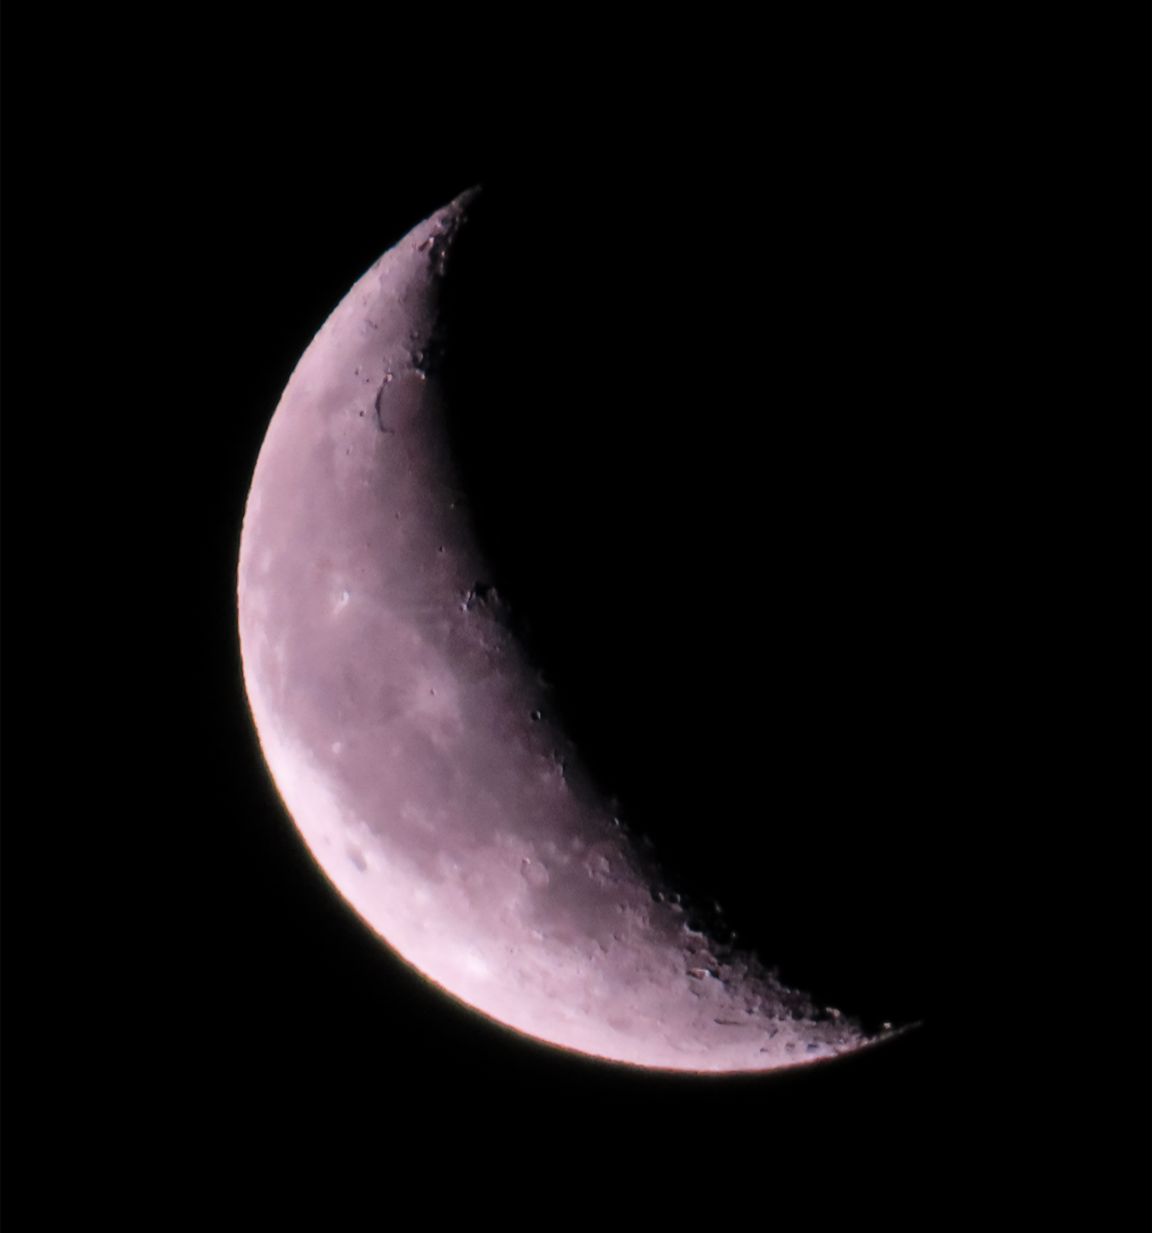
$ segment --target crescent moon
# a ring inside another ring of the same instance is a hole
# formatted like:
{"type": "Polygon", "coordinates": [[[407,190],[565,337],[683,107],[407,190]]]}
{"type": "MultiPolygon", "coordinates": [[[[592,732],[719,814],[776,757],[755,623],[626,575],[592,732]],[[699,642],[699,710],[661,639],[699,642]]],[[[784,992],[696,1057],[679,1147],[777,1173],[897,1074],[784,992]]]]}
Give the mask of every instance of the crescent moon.
{"type": "Polygon", "coordinates": [[[759,1072],[831,1058],[889,1038],[787,986],[757,957],[695,922],[589,774],[549,713],[547,690],[518,642],[472,528],[450,449],[438,363],[444,345],[439,299],[474,189],[415,227],[363,275],[321,328],[291,376],[261,447],[245,509],[238,569],[238,611],[244,678],[251,712],[270,771],[302,838],[334,887],[383,941],[434,984],[492,1020],[563,1049],[636,1066],[694,1072],[759,1072]]]}

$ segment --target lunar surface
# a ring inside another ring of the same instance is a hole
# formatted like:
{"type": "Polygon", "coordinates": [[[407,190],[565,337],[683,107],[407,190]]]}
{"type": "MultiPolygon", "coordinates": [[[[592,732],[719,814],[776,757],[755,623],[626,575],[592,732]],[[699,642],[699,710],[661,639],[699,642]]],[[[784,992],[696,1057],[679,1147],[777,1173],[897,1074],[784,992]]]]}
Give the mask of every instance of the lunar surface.
{"type": "Polygon", "coordinates": [[[453,464],[439,363],[450,344],[438,308],[473,193],[464,195],[414,229],[365,273],[318,332],[290,379],[262,445],[245,512],[238,577],[241,647],[248,700],[271,773],[302,838],[335,888],[389,947],[447,993],[511,1028],[565,1049],[638,1066],[700,1072],[772,1070],[852,1052],[874,1041],[855,1021],[782,984],[765,962],[698,924],[667,885],[549,713],[547,689],[512,631],[499,586],[482,557],[453,464]]]}

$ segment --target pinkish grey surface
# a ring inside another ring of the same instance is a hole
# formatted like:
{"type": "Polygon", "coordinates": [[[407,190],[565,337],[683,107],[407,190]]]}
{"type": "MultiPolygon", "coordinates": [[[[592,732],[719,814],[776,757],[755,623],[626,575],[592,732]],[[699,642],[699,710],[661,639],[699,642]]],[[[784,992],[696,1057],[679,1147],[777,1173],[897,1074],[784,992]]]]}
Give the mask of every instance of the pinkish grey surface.
{"type": "Polygon", "coordinates": [[[239,616],[245,678],[251,709],[270,770],[305,842],[335,888],[383,940],[431,981],[480,1012],[522,1033],[583,1053],[642,1066],[709,1072],[765,1070],[831,1057],[869,1043],[856,1023],[781,985],[761,963],[694,929],[673,896],[667,896],[581,766],[577,752],[548,721],[544,689],[503,620],[500,601],[477,547],[449,457],[439,380],[427,357],[436,343],[438,288],[450,271],[452,239],[467,214],[468,193],[414,229],[359,280],[318,333],[291,377],[264,441],[248,497],[239,562],[239,616]]]}

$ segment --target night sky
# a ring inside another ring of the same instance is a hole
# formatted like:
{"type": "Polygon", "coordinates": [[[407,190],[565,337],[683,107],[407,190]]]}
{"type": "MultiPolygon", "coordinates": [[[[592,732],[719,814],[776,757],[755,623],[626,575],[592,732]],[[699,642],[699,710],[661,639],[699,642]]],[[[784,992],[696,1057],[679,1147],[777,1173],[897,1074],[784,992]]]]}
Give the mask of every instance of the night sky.
{"type": "Polygon", "coordinates": [[[775,64],[767,93],[737,81],[731,110],[688,89],[648,103],[537,109],[530,91],[496,119],[445,93],[435,114],[412,112],[414,65],[400,78],[296,77],[290,65],[214,44],[189,62],[121,57],[43,88],[37,129],[11,115],[9,258],[6,524],[9,777],[6,827],[12,1173],[49,1201],[59,1158],[78,1191],[56,1200],[146,1218],[153,1200],[227,1212],[225,1195],[312,1173],[386,1219],[398,1194],[431,1203],[463,1173],[519,1201],[535,1227],[616,1187],[656,1224],[689,1210],[714,1224],[768,1224],[774,1196],[818,1230],[849,1218],[920,1229],[1007,1186],[1024,1211],[1043,1113],[1044,1067],[1008,1066],[1078,993],[1085,963],[1041,928],[1042,851],[1065,826],[1083,779],[1046,734],[1066,700],[1047,670],[1068,638],[1047,624],[1065,592],[1051,549],[1076,519],[1040,513],[1044,495],[1067,488],[1042,457],[1054,403],[1025,396],[1028,304],[1045,301],[1032,208],[1012,205],[1019,146],[897,55],[886,74],[822,67],[829,89],[794,92],[808,72],[775,64]],[[475,183],[486,188],[452,307],[460,346],[449,358],[459,455],[496,574],[591,766],[691,891],[722,902],[739,933],[800,987],[869,1021],[925,1022],[896,1044],[809,1072],[716,1080],[651,1074],[558,1053],[484,1021],[428,986],[364,928],[312,864],[265,771],[244,698],[235,621],[235,568],[244,498],[265,428],[298,356],[355,279],[417,221],[475,183]],[[1036,954],[1056,944],[1078,978],[1035,999],[1036,954]]]}

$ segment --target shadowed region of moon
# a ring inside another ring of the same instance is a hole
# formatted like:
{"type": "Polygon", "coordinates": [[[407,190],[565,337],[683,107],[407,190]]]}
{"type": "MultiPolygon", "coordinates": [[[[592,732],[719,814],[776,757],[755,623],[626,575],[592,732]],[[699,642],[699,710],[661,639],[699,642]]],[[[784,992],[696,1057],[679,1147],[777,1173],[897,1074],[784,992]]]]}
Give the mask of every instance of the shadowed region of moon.
{"type": "Polygon", "coordinates": [[[682,190],[661,208],[640,191],[623,201],[559,193],[524,217],[511,191],[499,184],[479,197],[460,239],[442,304],[452,344],[444,370],[447,415],[478,533],[534,662],[555,686],[549,702],[598,783],[618,797],[622,816],[652,841],[664,868],[700,914],[719,901],[725,925],[778,967],[784,979],[853,1010],[872,1026],[923,1017],[927,870],[920,867],[931,829],[949,817],[949,784],[934,726],[933,663],[949,653],[935,641],[918,569],[934,546],[914,506],[916,486],[931,479],[931,456],[917,473],[884,462],[904,456],[932,395],[914,387],[909,318],[893,311],[884,291],[899,282],[899,268],[870,246],[863,210],[852,229],[829,207],[803,201],[801,218],[776,207],[774,232],[760,232],[754,203],[738,211],[682,190]],[[883,304],[889,319],[868,326],[883,304]]]}
{"type": "Polygon", "coordinates": [[[906,1020],[893,971],[878,960],[909,906],[876,871],[902,803],[891,767],[853,746],[853,731],[876,720],[878,708],[855,701],[870,690],[860,586],[838,533],[813,538],[835,442],[814,460],[815,436],[788,426],[799,410],[773,405],[772,350],[748,323],[758,319],[702,244],[667,262],[657,227],[642,242],[590,217],[574,239],[542,210],[516,222],[498,197],[463,198],[416,228],[363,276],[324,326],[294,372],[262,447],[245,516],[239,579],[241,637],[249,701],[275,781],[306,842],[334,885],[378,934],[431,980],[497,1021],[563,1047],[637,1065],[700,1071],[768,1070],[854,1051],[871,1040],[880,1020],[906,1020]],[[825,550],[818,568],[839,579],[841,605],[803,595],[813,545],[825,550]]]}

